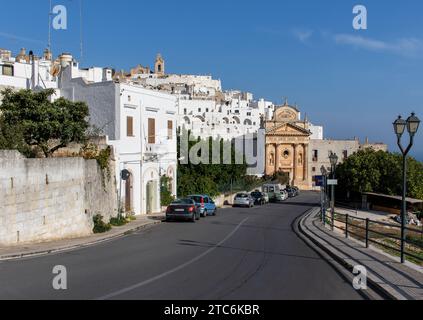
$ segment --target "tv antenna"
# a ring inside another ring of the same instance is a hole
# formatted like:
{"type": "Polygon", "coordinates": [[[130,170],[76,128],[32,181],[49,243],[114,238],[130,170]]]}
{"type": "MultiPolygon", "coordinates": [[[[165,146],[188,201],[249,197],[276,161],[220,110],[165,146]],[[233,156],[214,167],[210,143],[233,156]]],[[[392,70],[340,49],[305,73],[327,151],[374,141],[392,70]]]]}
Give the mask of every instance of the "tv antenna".
{"type": "Polygon", "coordinates": [[[51,21],[52,13],[52,0],[49,0],[49,5],[48,22],[48,49],[51,53],[51,29],[52,19],[51,21]]]}

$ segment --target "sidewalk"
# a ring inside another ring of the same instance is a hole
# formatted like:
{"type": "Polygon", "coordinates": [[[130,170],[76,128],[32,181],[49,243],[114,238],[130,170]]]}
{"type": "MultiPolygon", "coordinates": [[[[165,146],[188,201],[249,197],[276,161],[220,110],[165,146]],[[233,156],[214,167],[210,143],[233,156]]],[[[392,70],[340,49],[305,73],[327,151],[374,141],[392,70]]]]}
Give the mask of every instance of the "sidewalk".
{"type": "Polygon", "coordinates": [[[423,268],[410,263],[402,264],[396,258],[389,256],[371,248],[367,248],[361,243],[352,239],[346,239],[344,235],[333,232],[322,225],[319,218],[320,209],[316,208],[310,211],[300,220],[299,227],[302,233],[306,235],[313,243],[323,250],[336,261],[347,268],[351,272],[355,266],[360,265],[366,267],[368,283],[393,299],[402,300],[423,300],[423,268]]]}
{"type": "Polygon", "coordinates": [[[394,223],[391,219],[391,217],[396,215],[379,211],[375,211],[371,210],[367,211],[351,209],[336,207],[335,212],[346,215],[347,214],[348,214],[352,217],[356,217],[364,219],[369,219],[375,221],[387,222],[394,223]]]}
{"type": "Polygon", "coordinates": [[[161,223],[165,216],[162,214],[160,215],[137,216],[137,220],[131,222],[121,227],[114,227],[108,232],[100,234],[94,234],[86,237],[71,239],[67,239],[49,242],[11,246],[4,247],[0,246],[0,260],[7,260],[39,255],[81,248],[118,238],[137,231],[147,227],[161,223]]]}

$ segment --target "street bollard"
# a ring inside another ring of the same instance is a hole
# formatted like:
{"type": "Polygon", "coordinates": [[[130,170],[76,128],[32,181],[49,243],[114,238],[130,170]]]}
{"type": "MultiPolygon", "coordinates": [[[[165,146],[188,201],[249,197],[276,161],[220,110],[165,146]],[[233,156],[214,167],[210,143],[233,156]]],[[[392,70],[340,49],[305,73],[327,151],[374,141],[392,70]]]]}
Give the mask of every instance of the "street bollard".
{"type": "Polygon", "coordinates": [[[366,248],[369,248],[369,218],[367,218],[366,221],[366,248]]]}
{"type": "Polygon", "coordinates": [[[346,218],[345,233],[345,237],[348,238],[348,224],[349,216],[347,213],[346,218]]]}

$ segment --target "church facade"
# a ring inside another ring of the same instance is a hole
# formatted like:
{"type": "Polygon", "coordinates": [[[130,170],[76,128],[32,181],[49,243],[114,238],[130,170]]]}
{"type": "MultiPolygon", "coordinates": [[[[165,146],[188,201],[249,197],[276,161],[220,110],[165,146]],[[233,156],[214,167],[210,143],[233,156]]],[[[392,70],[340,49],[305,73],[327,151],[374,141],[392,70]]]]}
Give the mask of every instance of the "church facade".
{"type": "Polygon", "coordinates": [[[301,121],[301,114],[297,107],[291,106],[286,102],[281,106],[276,106],[274,113],[272,118],[264,123],[266,135],[265,142],[265,175],[272,176],[277,173],[285,173],[289,178],[289,184],[298,187],[303,190],[312,190],[316,188],[315,183],[315,177],[321,175],[321,169],[331,170],[329,159],[330,153],[336,153],[338,156],[338,163],[342,163],[350,156],[360,150],[369,149],[387,151],[388,149],[387,145],[383,143],[370,143],[367,138],[362,145],[358,138],[343,140],[324,139],[322,135],[316,139],[316,126],[313,126],[306,118],[301,121]]]}
{"type": "Polygon", "coordinates": [[[299,110],[286,102],[283,106],[277,107],[271,120],[265,122],[266,136],[266,142],[265,151],[266,159],[265,174],[271,176],[279,172],[283,172],[289,175],[289,180],[291,185],[295,185],[304,190],[308,190],[312,188],[312,181],[309,168],[310,138],[312,134],[309,128],[309,124],[307,120],[302,121],[299,110]]]}

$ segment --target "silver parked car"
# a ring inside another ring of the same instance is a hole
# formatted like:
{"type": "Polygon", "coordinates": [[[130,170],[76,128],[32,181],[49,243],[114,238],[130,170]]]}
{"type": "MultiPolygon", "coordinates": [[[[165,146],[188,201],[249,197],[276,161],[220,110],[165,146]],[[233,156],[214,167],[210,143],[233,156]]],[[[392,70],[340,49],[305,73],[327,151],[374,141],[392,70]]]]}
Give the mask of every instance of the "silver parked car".
{"type": "Polygon", "coordinates": [[[284,201],[288,199],[289,197],[288,192],[285,190],[281,190],[282,200],[284,201]]]}
{"type": "Polygon", "coordinates": [[[252,208],[254,205],[255,200],[254,199],[250,194],[246,193],[240,193],[236,195],[234,199],[233,207],[237,207],[239,206],[252,208]]]}

